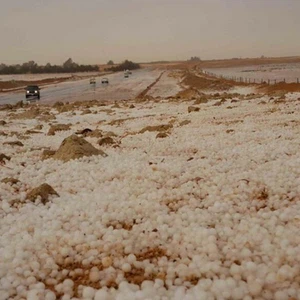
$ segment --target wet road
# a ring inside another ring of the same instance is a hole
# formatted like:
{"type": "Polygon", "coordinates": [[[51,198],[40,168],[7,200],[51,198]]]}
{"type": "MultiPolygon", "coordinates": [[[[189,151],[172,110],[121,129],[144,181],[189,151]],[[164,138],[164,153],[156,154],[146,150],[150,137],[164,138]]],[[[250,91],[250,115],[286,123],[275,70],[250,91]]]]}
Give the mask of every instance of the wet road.
{"type": "MultiPolygon", "coordinates": [[[[96,84],[94,85],[89,83],[89,79],[85,79],[71,82],[64,82],[47,86],[42,86],[40,91],[41,95],[40,103],[43,104],[52,103],[58,101],[71,101],[94,100],[110,100],[114,101],[119,100],[124,100],[133,98],[149,86],[159,75],[161,71],[158,70],[142,69],[141,70],[133,71],[129,78],[124,78],[123,72],[103,76],[109,79],[109,84],[101,84],[101,77],[96,77],[96,84]]],[[[20,91],[18,92],[4,93],[0,94],[0,104],[13,104],[19,101],[25,100],[25,91],[20,91]]]]}

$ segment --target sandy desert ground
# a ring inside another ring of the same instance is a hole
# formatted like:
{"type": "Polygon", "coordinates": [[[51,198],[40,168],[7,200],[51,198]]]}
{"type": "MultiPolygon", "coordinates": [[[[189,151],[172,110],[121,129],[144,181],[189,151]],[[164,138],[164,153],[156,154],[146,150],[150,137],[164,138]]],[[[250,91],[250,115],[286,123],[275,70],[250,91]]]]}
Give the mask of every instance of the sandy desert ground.
{"type": "MultiPolygon", "coordinates": [[[[255,91],[253,87],[215,79],[203,76],[194,69],[187,71],[174,68],[147,74],[147,85],[134,78],[126,98],[105,99],[103,95],[89,101],[61,101],[53,104],[7,105],[0,107],[0,299],[48,299],[93,299],[97,300],[128,299],[206,299],[262,299],[291,300],[300,299],[300,151],[300,93],[274,90],[255,91]]],[[[107,95],[114,95],[112,89],[107,95]]]]}

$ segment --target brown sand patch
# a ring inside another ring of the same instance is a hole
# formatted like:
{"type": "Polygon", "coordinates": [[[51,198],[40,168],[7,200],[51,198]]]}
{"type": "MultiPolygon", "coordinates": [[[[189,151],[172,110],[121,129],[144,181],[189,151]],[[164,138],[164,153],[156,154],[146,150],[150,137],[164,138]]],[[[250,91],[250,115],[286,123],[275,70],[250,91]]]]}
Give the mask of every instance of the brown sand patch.
{"type": "Polygon", "coordinates": [[[104,157],[108,155],[99,149],[97,149],[85,140],[75,135],[73,135],[63,140],[63,141],[61,145],[54,155],[52,157],[55,159],[61,160],[65,162],[66,162],[73,159],[77,159],[86,156],[100,155],[104,157]]]}
{"type": "Polygon", "coordinates": [[[45,183],[39,186],[40,187],[35,188],[28,193],[27,192],[26,199],[27,199],[31,201],[35,201],[36,199],[36,198],[40,197],[43,204],[45,204],[48,202],[49,198],[50,195],[54,195],[59,196],[58,194],[49,184],[45,183]]]}

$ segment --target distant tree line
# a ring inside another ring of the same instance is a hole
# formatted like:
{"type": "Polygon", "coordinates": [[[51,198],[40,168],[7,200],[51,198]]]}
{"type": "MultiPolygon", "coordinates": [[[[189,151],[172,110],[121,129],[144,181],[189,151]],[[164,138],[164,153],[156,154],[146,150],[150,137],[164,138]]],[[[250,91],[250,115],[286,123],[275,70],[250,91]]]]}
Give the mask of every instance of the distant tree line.
{"type": "Polygon", "coordinates": [[[124,62],[116,66],[104,69],[107,71],[111,71],[115,72],[127,70],[132,70],[139,69],[140,67],[140,65],[131,61],[127,60],[124,61],[124,62]]]}
{"type": "Polygon", "coordinates": [[[201,61],[200,57],[194,56],[193,56],[188,60],[193,62],[200,61],[201,61]]]}
{"type": "Polygon", "coordinates": [[[0,74],[4,75],[5,74],[25,74],[32,73],[30,74],[51,73],[69,73],[82,72],[95,71],[99,71],[98,66],[94,65],[80,65],[76,63],[70,58],[62,64],[64,65],[52,65],[49,63],[43,66],[39,66],[36,62],[32,61],[27,62],[20,65],[21,64],[14,65],[10,65],[0,64],[0,74]]]}

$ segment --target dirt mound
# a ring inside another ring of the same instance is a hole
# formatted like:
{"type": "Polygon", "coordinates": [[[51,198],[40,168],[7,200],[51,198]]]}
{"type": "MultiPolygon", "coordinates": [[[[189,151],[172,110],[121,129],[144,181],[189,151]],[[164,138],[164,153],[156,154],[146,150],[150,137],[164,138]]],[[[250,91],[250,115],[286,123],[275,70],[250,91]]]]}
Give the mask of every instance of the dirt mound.
{"type": "Polygon", "coordinates": [[[186,98],[190,99],[200,97],[198,96],[202,94],[195,88],[191,87],[188,88],[177,93],[176,98],[186,98]]]}
{"type": "Polygon", "coordinates": [[[21,181],[18,181],[20,180],[11,177],[7,177],[1,180],[2,184],[3,183],[14,185],[12,184],[16,184],[21,181]]]}
{"type": "Polygon", "coordinates": [[[55,108],[64,106],[64,103],[60,101],[58,101],[54,103],[52,107],[54,107],[55,108]]]}
{"type": "Polygon", "coordinates": [[[37,125],[36,125],[33,130],[41,130],[43,127],[43,125],[41,124],[37,125]]]}
{"type": "Polygon", "coordinates": [[[219,79],[214,78],[210,78],[203,76],[198,76],[189,72],[185,77],[182,83],[187,86],[202,90],[208,89],[213,90],[227,90],[231,89],[234,85],[237,85],[237,83],[232,83],[219,79]]]}
{"type": "Polygon", "coordinates": [[[188,113],[195,112],[201,111],[200,110],[200,108],[198,107],[193,106],[189,106],[188,109],[188,113]]]}
{"type": "Polygon", "coordinates": [[[7,122],[3,120],[0,120],[0,125],[3,126],[7,124],[7,122]]]}
{"type": "Polygon", "coordinates": [[[0,153],[0,163],[5,164],[6,160],[8,160],[8,162],[11,158],[11,157],[4,155],[6,154],[0,153]]]}
{"type": "Polygon", "coordinates": [[[53,157],[53,156],[56,152],[57,151],[46,149],[42,152],[42,158],[43,160],[53,157]]]}
{"type": "Polygon", "coordinates": [[[206,103],[208,102],[208,97],[206,96],[201,96],[201,97],[195,100],[194,104],[196,105],[206,103]]]}
{"type": "Polygon", "coordinates": [[[77,134],[81,135],[85,137],[89,135],[92,131],[91,129],[87,128],[86,128],[82,130],[78,130],[78,131],[74,133],[77,134]]]}
{"type": "Polygon", "coordinates": [[[99,140],[98,143],[100,146],[105,145],[111,145],[115,143],[113,139],[111,137],[107,136],[108,137],[105,137],[99,140]]]}
{"type": "Polygon", "coordinates": [[[30,200],[31,201],[36,201],[34,200],[38,197],[41,197],[41,200],[43,204],[46,204],[48,201],[50,195],[54,195],[59,196],[59,195],[49,184],[45,183],[39,186],[40,187],[35,188],[26,195],[26,199],[30,200]]]}
{"type": "Polygon", "coordinates": [[[184,126],[189,124],[192,122],[189,120],[185,120],[181,122],[180,122],[179,126],[184,126]]]}
{"type": "Polygon", "coordinates": [[[27,110],[19,114],[16,114],[12,116],[12,118],[17,119],[34,119],[40,115],[41,113],[39,109],[37,108],[34,108],[27,110]]]}
{"type": "Polygon", "coordinates": [[[65,131],[70,129],[71,125],[72,124],[55,124],[57,125],[52,125],[49,130],[48,133],[48,135],[55,135],[55,132],[58,131],[65,131]]]}
{"type": "Polygon", "coordinates": [[[77,159],[86,156],[100,155],[105,157],[108,155],[101,150],[97,149],[89,143],[86,140],[75,135],[72,135],[65,139],[64,139],[61,145],[57,151],[52,157],[55,159],[61,160],[66,162],[73,159],[77,159]]]}
{"type": "Polygon", "coordinates": [[[282,82],[272,85],[261,85],[258,89],[259,92],[263,92],[266,93],[271,96],[276,96],[277,94],[291,92],[300,92],[300,83],[289,83],[282,82]]]}
{"type": "Polygon", "coordinates": [[[25,145],[21,142],[19,141],[11,141],[9,142],[4,142],[3,145],[17,146],[21,147],[25,145]]]}
{"type": "Polygon", "coordinates": [[[90,114],[93,112],[89,109],[86,109],[82,111],[81,115],[90,114]]]}
{"type": "Polygon", "coordinates": [[[164,138],[168,137],[168,134],[165,132],[159,132],[156,136],[156,138],[164,138]]]}
{"type": "Polygon", "coordinates": [[[142,129],[139,133],[143,133],[147,131],[148,131],[152,132],[157,131],[161,132],[166,131],[172,128],[174,126],[171,124],[161,124],[163,125],[149,126],[148,126],[142,129]]]}

